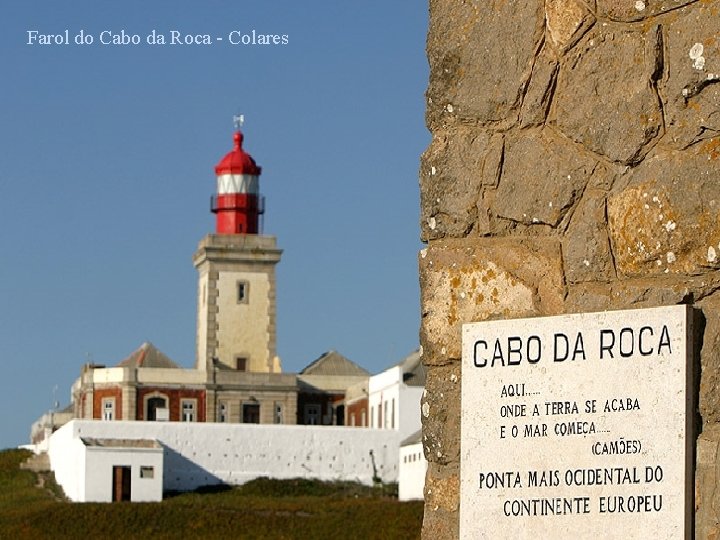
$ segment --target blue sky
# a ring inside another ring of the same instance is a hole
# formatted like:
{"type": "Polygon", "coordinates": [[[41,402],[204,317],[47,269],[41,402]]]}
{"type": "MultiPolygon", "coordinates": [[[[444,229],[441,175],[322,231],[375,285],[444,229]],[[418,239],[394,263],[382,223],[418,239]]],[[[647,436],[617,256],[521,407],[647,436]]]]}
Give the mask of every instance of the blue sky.
{"type": "Polygon", "coordinates": [[[52,406],[55,386],[61,406],[69,403],[70,388],[85,361],[114,365],[147,340],[183,366],[193,367],[195,346],[196,274],[190,259],[200,239],[215,227],[208,201],[214,190],[214,166],[232,146],[233,113],[245,113],[245,147],[262,167],[261,190],[266,197],[265,233],[275,235],[284,254],[278,269],[278,349],[286,371],[298,371],[328,349],[335,349],[372,372],[380,371],[417,347],[419,319],[417,267],[419,197],[417,179],[419,156],[431,138],[424,124],[424,95],[428,73],[424,50],[428,11],[423,2],[249,1],[14,2],[4,6],[0,27],[0,244],[4,250],[0,270],[0,360],[4,371],[0,449],[27,442],[31,422],[52,406]],[[169,37],[170,31],[224,38],[210,45],[147,45],[144,38],[154,30],[169,37]],[[289,36],[287,45],[231,45],[229,32],[253,32],[289,36]],[[28,30],[60,35],[68,29],[71,45],[27,45],[28,30]],[[101,45],[100,32],[121,33],[140,36],[141,45],[101,45]],[[95,38],[92,45],[75,45],[72,38],[82,30],[95,38]]]}

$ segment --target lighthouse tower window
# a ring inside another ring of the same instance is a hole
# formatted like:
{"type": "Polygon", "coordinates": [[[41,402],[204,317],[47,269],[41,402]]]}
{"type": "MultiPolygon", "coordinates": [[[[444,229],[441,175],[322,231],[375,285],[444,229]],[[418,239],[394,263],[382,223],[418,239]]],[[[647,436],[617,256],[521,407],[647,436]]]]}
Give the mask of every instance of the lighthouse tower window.
{"type": "Polygon", "coordinates": [[[249,283],[246,281],[237,281],[237,303],[248,303],[249,295],[249,283]]]}
{"type": "Polygon", "coordinates": [[[235,358],[236,366],[236,370],[239,371],[247,371],[247,357],[239,356],[235,358]]]}

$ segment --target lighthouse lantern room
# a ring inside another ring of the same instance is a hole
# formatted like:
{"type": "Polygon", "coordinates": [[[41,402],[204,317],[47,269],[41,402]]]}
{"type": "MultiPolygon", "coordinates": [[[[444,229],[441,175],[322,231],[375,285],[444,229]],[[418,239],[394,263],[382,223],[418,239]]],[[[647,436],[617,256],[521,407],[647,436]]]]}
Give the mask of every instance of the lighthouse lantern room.
{"type": "Polygon", "coordinates": [[[259,234],[259,218],[264,212],[264,199],[259,192],[259,177],[261,173],[261,169],[250,155],[242,149],[242,145],[244,137],[240,129],[242,122],[242,117],[236,117],[236,131],[234,135],[234,148],[216,165],[215,170],[217,178],[217,192],[211,201],[211,211],[216,214],[216,234],[259,234]]]}

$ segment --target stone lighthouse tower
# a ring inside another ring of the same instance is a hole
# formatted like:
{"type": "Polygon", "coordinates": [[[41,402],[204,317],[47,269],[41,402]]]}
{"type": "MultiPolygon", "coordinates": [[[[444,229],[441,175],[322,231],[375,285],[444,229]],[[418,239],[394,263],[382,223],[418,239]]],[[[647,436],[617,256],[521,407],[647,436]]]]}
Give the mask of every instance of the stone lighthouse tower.
{"type": "Polygon", "coordinates": [[[234,147],[215,167],[217,182],[216,194],[212,198],[211,209],[216,215],[216,232],[203,237],[192,259],[199,274],[196,368],[209,371],[216,369],[263,373],[279,373],[281,369],[280,361],[276,354],[276,311],[275,266],[280,260],[282,251],[276,247],[276,238],[261,234],[259,220],[264,211],[264,200],[259,191],[261,169],[243,148],[243,135],[238,124],[234,137],[234,147]]]}

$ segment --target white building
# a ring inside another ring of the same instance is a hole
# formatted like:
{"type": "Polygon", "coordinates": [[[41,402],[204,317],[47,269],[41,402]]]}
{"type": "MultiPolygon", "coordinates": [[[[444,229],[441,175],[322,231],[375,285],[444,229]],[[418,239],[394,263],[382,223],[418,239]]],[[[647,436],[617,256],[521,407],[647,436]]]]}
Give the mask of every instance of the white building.
{"type": "Polygon", "coordinates": [[[424,456],[422,441],[422,431],[421,429],[400,443],[399,466],[399,482],[398,497],[400,501],[417,500],[422,500],[424,497],[424,484],[428,463],[424,456]]]}
{"type": "Polygon", "coordinates": [[[423,492],[427,462],[424,457],[421,439],[421,425],[420,402],[424,391],[425,379],[425,370],[421,360],[421,351],[415,351],[399,363],[370,378],[368,382],[368,402],[370,414],[370,427],[382,430],[390,430],[398,432],[403,440],[399,450],[399,461],[398,492],[400,500],[423,499],[423,492]]]}
{"type": "Polygon", "coordinates": [[[397,364],[376,375],[370,377],[368,384],[368,396],[370,423],[370,428],[397,430],[403,439],[421,429],[420,402],[424,390],[425,378],[425,370],[422,364],[420,352],[415,351],[397,364]]]}

